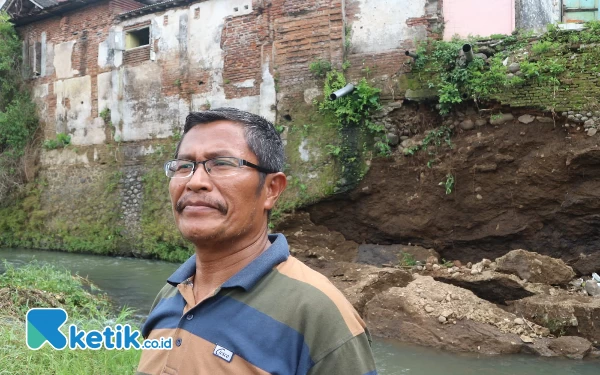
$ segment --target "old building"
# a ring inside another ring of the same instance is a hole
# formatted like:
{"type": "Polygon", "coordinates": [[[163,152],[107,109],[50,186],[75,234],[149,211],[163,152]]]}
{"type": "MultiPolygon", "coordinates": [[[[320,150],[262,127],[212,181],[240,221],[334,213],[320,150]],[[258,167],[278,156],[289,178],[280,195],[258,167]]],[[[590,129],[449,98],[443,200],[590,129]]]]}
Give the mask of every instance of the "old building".
{"type": "Polygon", "coordinates": [[[414,42],[432,35],[441,17],[441,3],[429,0],[408,1],[399,6],[394,1],[338,0],[218,0],[198,1],[174,0],[157,3],[140,3],[133,0],[36,0],[8,0],[3,6],[11,13],[24,42],[24,56],[44,124],[46,138],[52,138],[57,133],[69,133],[75,145],[102,144],[111,139],[124,142],[169,137],[180,126],[189,111],[208,107],[232,106],[252,111],[273,120],[286,101],[316,87],[308,65],[318,59],[330,61],[338,68],[346,58],[357,72],[365,66],[381,68],[376,73],[381,76],[394,74],[402,65],[405,49],[414,46],[414,42]]]}

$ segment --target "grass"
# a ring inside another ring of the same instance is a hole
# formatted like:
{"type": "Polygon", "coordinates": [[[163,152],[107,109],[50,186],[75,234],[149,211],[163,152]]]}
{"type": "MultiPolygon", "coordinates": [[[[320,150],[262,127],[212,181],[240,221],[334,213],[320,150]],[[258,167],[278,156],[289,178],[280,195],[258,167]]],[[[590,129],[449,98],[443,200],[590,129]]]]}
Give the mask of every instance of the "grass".
{"type": "Polygon", "coordinates": [[[89,281],[78,276],[72,276],[69,271],[52,266],[34,262],[18,268],[5,264],[6,272],[0,276],[0,352],[0,375],[11,374],[54,374],[58,375],[87,374],[130,374],[134,372],[138,364],[141,352],[136,350],[55,350],[46,344],[39,350],[34,351],[27,348],[25,341],[25,314],[30,307],[63,307],[69,315],[69,321],[62,327],[65,334],[69,324],[76,324],[79,329],[90,330],[94,329],[101,330],[106,326],[127,323],[131,324],[131,310],[123,309],[118,314],[114,312],[106,295],[90,291],[99,291],[89,281]]]}

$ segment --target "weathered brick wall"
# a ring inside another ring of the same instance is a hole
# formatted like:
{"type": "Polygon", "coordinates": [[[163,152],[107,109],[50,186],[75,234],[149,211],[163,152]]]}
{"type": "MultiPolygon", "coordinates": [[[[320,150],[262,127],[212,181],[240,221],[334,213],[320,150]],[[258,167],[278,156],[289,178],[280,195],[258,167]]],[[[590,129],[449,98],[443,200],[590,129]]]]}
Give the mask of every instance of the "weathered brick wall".
{"type": "Polygon", "coordinates": [[[291,94],[314,84],[314,78],[309,70],[310,63],[318,59],[326,60],[339,67],[343,61],[343,14],[340,0],[322,1],[315,0],[311,1],[286,0],[280,2],[282,7],[273,9],[274,20],[273,25],[275,37],[274,46],[276,71],[278,75],[280,89],[291,94]]]}
{"type": "Polygon", "coordinates": [[[600,74],[594,70],[597,59],[600,54],[600,45],[583,50],[579,50],[580,54],[576,55],[574,59],[567,59],[566,70],[569,74],[565,74],[560,79],[560,84],[556,85],[533,83],[528,83],[521,86],[505,90],[498,94],[494,98],[504,104],[514,107],[533,107],[560,112],[590,108],[600,109],[599,101],[600,95],[600,74]]]}
{"type": "Polygon", "coordinates": [[[123,57],[123,62],[125,65],[132,66],[150,60],[150,45],[138,47],[125,51],[123,57]]]}
{"type": "Polygon", "coordinates": [[[229,17],[226,19],[221,42],[224,53],[224,67],[223,74],[225,94],[227,98],[251,96],[259,95],[260,91],[262,56],[262,44],[259,31],[269,25],[263,25],[262,19],[267,17],[266,15],[258,16],[254,13],[239,17],[229,17]],[[248,80],[254,80],[254,84],[245,86],[241,83],[248,80]]]}
{"type": "MultiPolygon", "coordinates": [[[[393,79],[411,70],[406,63],[412,59],[404,54],[406,50],[414,50],[418,41],[425,38],[439,39],[443,38],[443,19],[442,14],[443,0],[426,0],[422,13],[419,17],[410,17],[405,21],[408,29],[418,28],[425,29],[426,33],[421,38],[417,38],[412,34],[407,34],[405,39],[398,41],[398,48],[385,51],[363,53],[357,50],[350,44],[347,53],[347,59],[350,64],[348,75],[352,81],[358,81],[361,77],[376,78],[381,78],[377,84],[382,90],[382,98],[386,100],[394,100],[400,95],[393,79]]],[[[361,17],[361,4],[359,0],[347,0],[345,10],[348,29],[361,17]]],[[[394,6],[403,7],[402,0],[394,6]]]]}
{"type": "MultiPolygon", "coordinates": [[[[80,77],[88,75],[91,77],[92,117],[98,117],[97,98],[97,74],[106,71],[98,67],[98,44],[107,38],[109,29],[113,23],[114,15],[109,8],[109,2],[105,1],[84,7],[74,12],[69,12],[60,17],[52,17],[17,28],[20,37],[30,44],[41,41],[42,33],[46,32],[46,44],[55,46],[68,41],[75,41],[73,48],[71,63],[73,69],[78,71],[73,77],[80,77]]],[[[35,77],[31,84],[37,85],[48,84],[48,93],[45,99],[46,105],[46,110],[41,119],[45,119],[44,128],[45,138],[54,138],[57,132],[56,125],[54,121],[56,108],[56,96],[53,90],[53,83],[59,80],[54,72],[53,61],[49,60],[47,64],[47,75],[35,77]]],[[[48,54],[48,58],[53,56],[48,54]]]]}

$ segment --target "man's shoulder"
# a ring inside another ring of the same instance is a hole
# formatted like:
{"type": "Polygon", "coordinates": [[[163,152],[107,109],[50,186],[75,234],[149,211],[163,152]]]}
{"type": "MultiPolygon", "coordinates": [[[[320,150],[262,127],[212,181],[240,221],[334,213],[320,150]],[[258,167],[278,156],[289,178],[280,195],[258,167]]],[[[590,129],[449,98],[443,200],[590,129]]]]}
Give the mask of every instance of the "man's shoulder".
{"type": "Polygon", "coordinates": [[[306,265],[295,257],[290,256],[286,261],[278,265],[275,270],[279,278],[278,282],[287,286],[286,290],[288,300],[294,300],[300,312],[311,316],[324,322],[341,319],[352,335],[357,335],[364,331],[365,324],[352,305],[338,289],[331,283],[329,279],[317,271],[306,265]],[[286,280],[283,284],[282,280],[286,280]]]}

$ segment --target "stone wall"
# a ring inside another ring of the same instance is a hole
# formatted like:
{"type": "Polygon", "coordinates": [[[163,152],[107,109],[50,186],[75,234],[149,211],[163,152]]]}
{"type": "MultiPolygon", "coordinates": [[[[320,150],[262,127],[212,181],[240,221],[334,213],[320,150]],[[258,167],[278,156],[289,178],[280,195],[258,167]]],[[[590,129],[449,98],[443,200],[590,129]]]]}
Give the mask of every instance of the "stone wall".
{"type": "MultiPolygon", "coordinates": [[[[566,71],[561,75],[559,84],[550,84],[530,83],[520,86],[515,89],[505,90],[494,96],[498,101],[512,107],[533,107],[548,111],[563,112],[575,110],[596,110],[600,109],[598,98],[600,94],[600,87],[597,83],[600,79],[600,74],[595,67],[596,62],[600,54],[600,46],[589,45],[573,46],[567,57],[560,55],[555,56],[565,62],[566,71]]],[[[552,58],[552,52],[548,55],[552,58]]],[[[519,67],[517,62],[515,68],[519,67]]]]}

